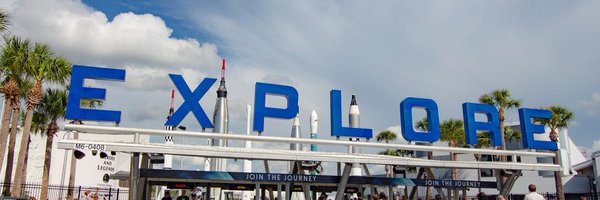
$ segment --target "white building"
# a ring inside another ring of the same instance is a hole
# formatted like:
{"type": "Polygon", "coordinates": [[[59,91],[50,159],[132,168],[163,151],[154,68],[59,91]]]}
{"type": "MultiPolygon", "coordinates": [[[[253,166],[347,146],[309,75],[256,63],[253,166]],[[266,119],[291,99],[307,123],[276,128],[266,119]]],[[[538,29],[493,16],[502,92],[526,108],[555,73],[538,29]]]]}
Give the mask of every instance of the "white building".
{"type": "MultiPolygon", "coordinates": [[[[130,154],[118,152],[97,152],[94,156],[92,151],[81,151],[86,155],[82,158],[77,160],[75,186],[92,187],[113,188],[126,187],[126,184],[119,185],[118,180],[106,179],[104,175],[110,175],[120,171],[129,171],[130,159],[130,154]]],[[[50,175],[50,185],[68,185],[70,165],[73,153],[71,150],[66,151],[61,149],[56,148],[57,142],[63,138],[73,137],[70,135],[65,136],[66,132],[60,130],[55,137],[53,145],[50,175]],[[64,179],[62,178],[64,173],[64,179]]],[[[45,155],[45,149],[47,137],[43,134],[32,134],[31,137],[27,169],[27,182],[41,184],[45,155]]],[[[96,135],[80,133],[79,138],[83,140],[116,141],[132,141],[133,137],[114,135],[96,135]]],[[[21,133],[17,133],[16,151],[20,148],[21,133]]],[[[0,175],[3,178],[6,167],[6,162],[4,162],[0,175]]],[[[141,137],[142,141],[148,141],[150,137],[141,137]]],[[[16,164],[17,158],[12,163],[16,164]]],[[[15,152],[15,156],[19,153],[15,152]]]]}

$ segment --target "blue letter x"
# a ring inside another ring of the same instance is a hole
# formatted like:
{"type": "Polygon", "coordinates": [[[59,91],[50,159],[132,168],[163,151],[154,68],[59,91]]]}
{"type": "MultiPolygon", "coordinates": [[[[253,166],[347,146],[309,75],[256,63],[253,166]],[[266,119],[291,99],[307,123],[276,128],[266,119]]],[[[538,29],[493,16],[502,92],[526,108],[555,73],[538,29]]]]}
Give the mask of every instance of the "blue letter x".
{"type": "Polygon", "coordinates": [[[200,100],[209,89],[217,80],[213,78],[204,78],[197,88],[192,92],[191,91],[181,75],[173,74],[168,74],[173,82],[184,99],[183,103],[177,110],[168,120],[165,124],[167,126],[177,126],[185,117],[191,110],[203,128],[215,128],[211,122],[208,117],[199,103],[200,100]]]}

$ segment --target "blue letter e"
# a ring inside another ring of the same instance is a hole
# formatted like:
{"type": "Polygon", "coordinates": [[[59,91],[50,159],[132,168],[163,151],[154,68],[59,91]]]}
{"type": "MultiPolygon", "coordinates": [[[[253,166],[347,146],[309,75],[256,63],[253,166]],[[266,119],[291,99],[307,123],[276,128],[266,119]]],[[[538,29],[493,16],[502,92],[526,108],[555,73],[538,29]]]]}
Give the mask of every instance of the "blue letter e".
{"type": "Polygon", "coordinates": [[[520,108],[519,111],[520,121],[522,134],[523,148],[539,149],[550,150],[558,150],[557,143],[552,141],[539,141],[534,139],[534,134],[538,134],[545,133],[545,129],[544,125],[534,124],[532,122],[532,118],[548,119],[552,118],[552,112],[547,110],[534,109],[524,108],[520,108]]]}
{"type": "Polygon", "coordinates": [[[439,117],[437,105],[433,100],[429,99],[417,98],[409,97],[402,101],[400,105],[401,118],[402,136],[408,141],[413,141],[434,142],[440,140],[440,130],[439,117]],[[425,109],[427,114],[429,132],[418,132],[414,130],[413,126],[412,111],[413,107],[417,107],[425,109]]]}
{"type": "Polygon", "coordinates": [[[121,81],[125,81],[125,70],[119,69],[102,68],[86,66],[74,65],[72,69],[72,74],[69,94],[66,114],[66,118],[72,120],[106,121],[120,123],[120,111],[119,111],[88,109],[83,109],[80,107],[82,99],[93,99],[104,100],[106,96],[106,89],[96,88],[84,87],[84,79],[88,79],[121,81]]]}
{"type": "Polygon", "coordinates": [[[295,88],[289,86],[272,84],[264,83],[257,82],[255,88],[255,102],[254,123],[253,127],[254,131],[263,132],[264,130],[264,118],[269,117],[285,119],[291,119],[295,117],[298,113],[299,109],[298,100],[298,93],[295,88]],[[281,95],[287,99],[287,108],[283,109],[279,108],[272,108],[266,107],[266,94],[277,95],[281,95]]]}

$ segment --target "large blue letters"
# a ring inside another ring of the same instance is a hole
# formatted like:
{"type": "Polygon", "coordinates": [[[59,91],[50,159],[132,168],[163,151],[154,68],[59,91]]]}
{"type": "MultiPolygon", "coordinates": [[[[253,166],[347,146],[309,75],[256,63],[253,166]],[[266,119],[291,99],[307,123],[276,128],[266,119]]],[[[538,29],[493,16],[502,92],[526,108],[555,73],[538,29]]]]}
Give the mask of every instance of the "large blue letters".
{"type": "Polygon", "coordinates": [[[494,146],[502,146],[502,139],[501,130],[499,126],[500,122],[498,110],[492,105],[486,104],[468,103],[464,103],[462,107],[463,107],[463,117],[465,124],[466,140],[467,144],[474,145],[478,144],[478,140],[477,131],[479,130],[484,131],[488,131],[491,136],[490,140],[494,146]],[[475,115],[476,113],[485,114],[488,120],[487,122],[477,122],[475,115]]]}
{"type": "Polygon", "coordinates": [[[177,110],[168,120],[164,125],[173,126],[177,126],[185,117],[189,112],[193,113],[203,128],[215,128],[211,122],[208,117],[199,103],[200,100],[206,93],[210,88],[217,80],[213,78],[204,78],[197,88],[192,92],[181,75],[169,74],[170,77],[173,82],[184,99],[183,103],[177,110]]]}
{"type": "Polygon", "coordinates": [[[523,148],[541,149],[550,150],[557,150],[558,148],[556,142],[550,141],[543,141],[535,140],[534,134],[538,134],[545,133],[545,127],[546,126],[532,123],[532,118],[536,118],[547,119],[552,118],[552,112],[547,110],[534,109],[524,108],[520,108],[519,111],[520,121],[522,134],[523,148]]]}
{"type": "Polygon", "coordinates": [[[400,105],[401,124],[403,137],[408,141],[417,141],[434,142],[440,139],[440,130],[439,117],[437,105],[434,101],[430,99],[418,98],[409,97],[402,101],[400,105]],[[417,107],[425,109],[427,114],[429,132],[417,132],[413,127],[412,107],[417,107]]]}
{"type": "Polygon", "coordinates": [[[125,70],[117,69],[104,68],[76,65],[74,65],[72,69],[72,74],[67,109],[66,114],[66,118],[72,120],[85,120],[106,121],[119,123],[121,112],[119,111],[106,110],[86,109],[81,108],[81,99],[93,99],[104,100],[106,97],[106,89],[96,88],[84,87],[84,80],[87,79],[106,80],[117,81],[125,81],[125,70]]]}
{"type": "Polygon", "coordinates": [[[341,91],[337,90],[330,90],[330,110],[331,136],[336,136],[357,137],[372,138],[373,134],[372,129],[362,128],[358,128],[342,127],[342,119],[341,114],[342,116],[341,105],[341,91]]]}
{"type": "Polygon", "coordinates": [[[263,132],[264,130],[264,118],[269,117],[287,119],[291,119],[295,117],[298,113],[299,109],[298,100],[298,93],[295,88],[289,86],[272,84],[264,83],[257,82],[255,88],[255,101],[254,105],[255,109],[254,116],[254,123],[253,127],[254,131],[263,132]],[[287,99],[287,108],[283,109],[279,108],[272,108],[266,107],[266,98],[267,94],[276,95],[281,95],[287,99]]]}

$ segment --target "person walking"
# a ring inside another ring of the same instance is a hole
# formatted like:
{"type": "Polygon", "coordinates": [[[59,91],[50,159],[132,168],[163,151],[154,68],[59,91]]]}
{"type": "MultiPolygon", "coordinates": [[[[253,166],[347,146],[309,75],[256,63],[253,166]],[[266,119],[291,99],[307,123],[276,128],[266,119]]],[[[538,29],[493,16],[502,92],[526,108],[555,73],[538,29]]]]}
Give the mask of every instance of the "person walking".
{"type": "Polygon", "coordinates": [[[186,196],[186,190],[182,190],[182,195],[176,198],[178,199],[175,200],[189,200],[189,198],[190,197],[186,196]]]}
{"type": "Polygon", "coordinates": [[[526,194],[524,200],[545,200],[543,196],[537,193],[536,190],[537,190],[536,185],[532,184],[531,183],[528,187],[530,193],[526,194]]]}
{"type": "Polygon", "coordinates": [[[172,200],[172,197],[170,195],[170,191],[165,191],[164,196],[161,200],[172,200]]]}

